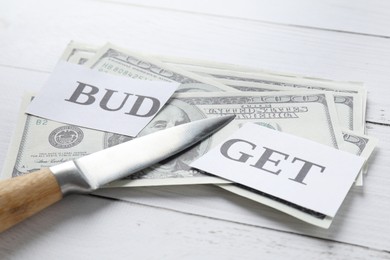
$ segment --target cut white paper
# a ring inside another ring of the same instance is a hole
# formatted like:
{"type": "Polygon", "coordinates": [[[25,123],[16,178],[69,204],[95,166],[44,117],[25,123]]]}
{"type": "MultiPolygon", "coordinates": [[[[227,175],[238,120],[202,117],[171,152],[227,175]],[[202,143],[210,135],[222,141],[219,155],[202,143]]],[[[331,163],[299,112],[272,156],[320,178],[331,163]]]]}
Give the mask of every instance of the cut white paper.
{"type": "Polygon", "coordinates": [[[50,77],[38,95],[36,96],[27,109],[26,113],[52,120],[74,125],[126,135],[135,137],[152,119],[169,99],[178,87],[179,83],[173,83],[146,81],[111,75],[92,70],[78,65],[60,61],[57,65],[50,77]]]}
{"type": "Polygon", "coordinates": [[[364,163],[365,159],[307,139],[284,133],[251,123],[247,123],[226,140],[189,165],[196,168],[282,199],[303,207],[329,216],[334,217],[364,163]]]}

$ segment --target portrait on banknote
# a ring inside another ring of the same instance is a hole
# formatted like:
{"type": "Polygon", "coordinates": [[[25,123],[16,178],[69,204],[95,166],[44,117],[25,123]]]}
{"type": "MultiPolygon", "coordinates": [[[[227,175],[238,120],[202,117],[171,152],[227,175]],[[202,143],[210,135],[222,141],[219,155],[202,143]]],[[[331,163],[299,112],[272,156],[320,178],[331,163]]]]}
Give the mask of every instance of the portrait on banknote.
{"type": "MultiPolygon", "coordinates": [[[[129,176],[130,179],[143,179],[141,178],[152,179],[175,178],[182,177],[193,177],[201,175],[198,170],[193,170],[187,165],[203,154],[207,151],[210,142],[206,140],[206,141],[182,152],[177,156],[165,160],[150,168],[129,176]]],[[[163,108],[149,124],[142,130],[138,136],[139,137],[172,127],[205,118],[207,117],[199,110],[195,107],[188,104],[177,99],[173,99],[170,103],[166,104],[163,108]]],[[[113,146],[132,139],[131,137],[109,133],[106,133],[104,138],[105,148],[113,146]]]]}

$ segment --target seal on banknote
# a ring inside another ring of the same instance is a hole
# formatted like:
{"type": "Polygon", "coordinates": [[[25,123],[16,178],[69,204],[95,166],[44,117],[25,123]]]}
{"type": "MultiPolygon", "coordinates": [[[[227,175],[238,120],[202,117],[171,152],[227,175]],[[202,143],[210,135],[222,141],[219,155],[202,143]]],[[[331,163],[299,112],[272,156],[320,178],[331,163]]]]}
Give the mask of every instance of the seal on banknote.
{"type": "Polygon", "coordinates": [[[75,146],[79,144],[82,140],[84,136],[84,135],[83,131],[79,128],[75,126],[62,126],[55,129],[50,133],[49,138],[49,142],[53,147],[63,149],[70,148],[75,146]]]}

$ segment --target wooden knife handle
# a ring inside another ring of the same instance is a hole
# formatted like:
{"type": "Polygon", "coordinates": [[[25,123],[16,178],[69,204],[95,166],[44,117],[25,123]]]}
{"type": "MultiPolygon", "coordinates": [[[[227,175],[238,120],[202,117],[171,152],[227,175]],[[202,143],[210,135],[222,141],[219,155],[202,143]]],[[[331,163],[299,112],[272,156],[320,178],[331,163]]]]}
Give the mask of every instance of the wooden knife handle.
{"type": "Polygon", "coordinates": [[[0,232],[1,232],[7,229],[58,201],[63,197],[59,186],[56,179],[50,170],[47,168],[29,174],[5,180],[0,182],[0,232]]]}

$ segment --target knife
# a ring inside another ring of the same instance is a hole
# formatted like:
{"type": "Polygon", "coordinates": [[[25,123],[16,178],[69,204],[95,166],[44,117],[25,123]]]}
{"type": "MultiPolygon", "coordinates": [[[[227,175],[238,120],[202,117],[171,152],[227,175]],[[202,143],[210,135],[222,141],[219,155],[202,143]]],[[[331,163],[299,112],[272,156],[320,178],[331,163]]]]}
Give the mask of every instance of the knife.
{"type": "Polygon", "coordinates": [[[200,120],[184,124],[131,140],[126,142],[83,157],[21,176],[5,180],[0,182],[0,232],[5,230],[60,200],[66,195],[74,193],[88,193],[118,179],[125,177],[163,160],[191,146],[209,136],[230,122],[235,117],[234,115],[200,120]]]}

